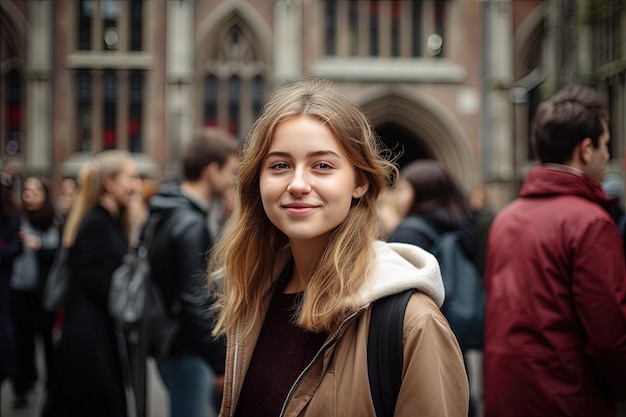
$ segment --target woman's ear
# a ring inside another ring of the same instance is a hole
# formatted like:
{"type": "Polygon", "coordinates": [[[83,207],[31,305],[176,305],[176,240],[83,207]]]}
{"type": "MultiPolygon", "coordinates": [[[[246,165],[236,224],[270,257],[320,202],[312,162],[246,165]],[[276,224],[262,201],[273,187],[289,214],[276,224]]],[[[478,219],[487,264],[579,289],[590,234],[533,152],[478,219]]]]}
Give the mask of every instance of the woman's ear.
{"type": "Polygon", "coordinates": [[[369,182],[365,176],[361,174],[359,174],[353,191],[352,196],[355,199],[361,198],[367,191],[369,187],[369,182]]]}

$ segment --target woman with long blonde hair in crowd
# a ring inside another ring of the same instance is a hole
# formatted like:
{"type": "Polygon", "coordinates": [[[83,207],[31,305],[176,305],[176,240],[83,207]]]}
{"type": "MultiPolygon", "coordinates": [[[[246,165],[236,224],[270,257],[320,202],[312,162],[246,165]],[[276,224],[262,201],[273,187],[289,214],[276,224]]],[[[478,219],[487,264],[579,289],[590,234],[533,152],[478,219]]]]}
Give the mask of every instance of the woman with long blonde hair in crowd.
{"type": "Polygon", "coordinates": [[[395,409],[395,416],[433,415],[466,417],[468,404],[467,378],[458,344],[439,308],[445,295],[436,259],[416,246],[381,242],[376,208],[378,196],[398,173],[393,163],[381,156],[378,141],[364,113],[327,80],[302,80],[274,92],[245,142],[239,165],[235,201],[235,209],[212,256],[209,272],[211,286],[215,286],[220,306],[214,334],[227,334],[227,359],[221,416],[376,416],[368,382],[367,344],[372,302],[406,290],[415,290],[407,306],[404,322],[402,383],[395,409]]]}
{"type": "Polygon", "coordinates": [[[59,414],[67,417],[80,416],[125,417],[127,413],[121,364],[112,320],[108,313],[107,303],[112,273],[120,264],[129,247],[130,226],[127,217],[127,207],[132,197],[138,190],[138,175],[135,163],[126,151],[107,150],[97,154],[83,167],[79,176],[79,191],[65,225],[62,244],[70,248],[68,262],[70,273],[70,286],[65,308],[62,342],[63,411],[59,414]]]}

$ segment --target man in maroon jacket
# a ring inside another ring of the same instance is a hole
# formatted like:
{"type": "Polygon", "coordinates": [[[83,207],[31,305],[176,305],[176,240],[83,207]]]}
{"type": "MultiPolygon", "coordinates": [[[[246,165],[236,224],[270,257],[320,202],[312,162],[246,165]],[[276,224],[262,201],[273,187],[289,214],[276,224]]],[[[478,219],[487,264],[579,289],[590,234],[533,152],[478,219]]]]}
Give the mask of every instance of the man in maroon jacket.
{"type": "Polygon", "coordinates": [[[490,232],[486,270],[487,312],[484,357],[484,386],[485,416],[556,416],[607,417],[616,415],[616,401],[626,398],[626,275],[622,238],[608,211],[614,202],[603,191],[600,185],[609,156],[607,144],[609,139],[604,98],[594,90],[582,87],[569,87],[538,106],[531,134],[539,163],[530,170],[517,198],[496,217],[490,232]]]}

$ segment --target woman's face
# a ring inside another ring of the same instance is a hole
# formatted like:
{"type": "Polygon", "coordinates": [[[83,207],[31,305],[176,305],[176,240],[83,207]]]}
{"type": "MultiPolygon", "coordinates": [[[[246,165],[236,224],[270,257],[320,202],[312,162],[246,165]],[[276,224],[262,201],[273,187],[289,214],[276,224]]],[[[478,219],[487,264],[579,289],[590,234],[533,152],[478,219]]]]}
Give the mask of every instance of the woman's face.
{"type": "Polygon", "coordinates": [[[299,116],[284,121],[276,128],[269,151],[262,166],[260,178],[260,193],[264,209],[270,221],[288,237],[293,244],[297,241],[325,240],[330,232],[343,222],[350,210],[352,199],[363,197],[369,185],[364,179],[360,179],[354,166],[348,158],[327,126],[313,117],[299,116]]]}
{"type": "Polygon", "coordinates": [[[44,205],[46,197],[46,193],[44,188],[41,182],[36,178],[27,178],[24,182],[21,196],[23,208],[28,211],[36,211],[42,209],[44,205]]]}
{"type": "Polygon", "coordinates": [[[114,198],[116,200],[120,207],[128,207],[131,198],[134,194],[139,192],[140,180],[136,166],[136,164],[131,160],[129,160],[120,171],[117,176],[104,180],[106,181],[105,188],[114,198]]]}

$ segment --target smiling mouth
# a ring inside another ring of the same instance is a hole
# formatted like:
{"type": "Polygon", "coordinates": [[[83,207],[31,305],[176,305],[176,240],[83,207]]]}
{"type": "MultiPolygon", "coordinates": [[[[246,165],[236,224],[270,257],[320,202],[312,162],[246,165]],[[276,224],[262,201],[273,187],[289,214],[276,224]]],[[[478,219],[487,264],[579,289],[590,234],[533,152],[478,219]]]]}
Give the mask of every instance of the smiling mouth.
{"type": "Polygon", "coordinates": [[[317,208],[317,206],[311,205],[284,205],[283,208],[287,213],[294,215],[303,215],[307,214],[311,212],[317,208]]]}

